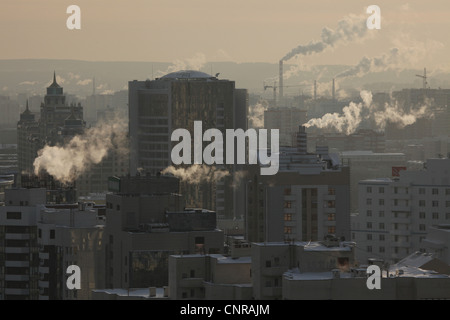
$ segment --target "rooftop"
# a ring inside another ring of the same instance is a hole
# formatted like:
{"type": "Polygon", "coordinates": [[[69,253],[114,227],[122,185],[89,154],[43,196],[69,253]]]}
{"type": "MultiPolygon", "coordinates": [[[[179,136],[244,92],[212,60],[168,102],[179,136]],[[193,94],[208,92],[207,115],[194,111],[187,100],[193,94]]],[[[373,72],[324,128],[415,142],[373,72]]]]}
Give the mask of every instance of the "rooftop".
{"type": "Polygon", "coordinates": [[[179,71],[173,72],[166,75],[160,78],[161,79],[212,79],[216,80],[217,78],[213,76],[203,72],[192,70],[181,70],[179,71]]]}

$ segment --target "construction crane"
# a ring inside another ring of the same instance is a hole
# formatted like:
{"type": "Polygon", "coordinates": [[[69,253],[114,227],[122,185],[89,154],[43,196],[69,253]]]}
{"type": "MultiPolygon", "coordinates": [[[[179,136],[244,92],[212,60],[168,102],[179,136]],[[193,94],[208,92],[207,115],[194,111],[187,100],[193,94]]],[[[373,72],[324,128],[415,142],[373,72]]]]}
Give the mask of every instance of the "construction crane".
{"type": "Polygon", "coordinates": [[[424,68],[424,74],[422,75],[417,75],[415,76],[419,77],[423,79],[423,89],[426,89],[427,87],[427,81],[426,68],[424,68]]]}
{"type": "MultiPolygon", "coordinates": [[[[276,84],[276,82],[275,81],[273,85],[268,85],[264,84],[264,91],[268,89],[269,88],[273,88],[273,98],[275,105],[277,101],[276,96],[277,96],[276,91],[278,87],[276,84]]],[[[283,86],[283,88],[292,87],[302,87],[306,85],[289,85],[287,86],[283,86]]]]}

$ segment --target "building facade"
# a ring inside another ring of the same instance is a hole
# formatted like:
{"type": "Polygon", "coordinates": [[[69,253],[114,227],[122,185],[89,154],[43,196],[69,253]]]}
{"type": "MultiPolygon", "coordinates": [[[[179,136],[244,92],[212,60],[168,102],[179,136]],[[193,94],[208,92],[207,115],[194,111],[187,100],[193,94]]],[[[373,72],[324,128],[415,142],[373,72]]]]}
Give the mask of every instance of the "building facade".
{"type": "Polygon", "coordinates": [[[415,251],[426,251],[423,241],[427,236],[429,228],[433,226],[450,222],[450,173],[450,159],[442,159],[428,159],[425,167],[421,170],[401,170],[399,178],[383,178],[359,181],[359,212],[352,221],[352,239],[359,244],[358,259],[365,260],[370,257],[375,257],[383,259],[387,262],[396,262],[415,251]]]}

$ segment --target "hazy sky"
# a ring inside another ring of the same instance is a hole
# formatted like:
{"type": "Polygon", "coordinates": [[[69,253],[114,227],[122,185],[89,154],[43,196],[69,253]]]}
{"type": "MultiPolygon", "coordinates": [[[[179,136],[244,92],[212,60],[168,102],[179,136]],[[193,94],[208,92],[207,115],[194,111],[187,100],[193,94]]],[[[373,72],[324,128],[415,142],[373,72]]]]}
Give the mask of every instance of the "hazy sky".
{"type": "Polygon", "coordinates": [[[442,68],[449,69],[450,0],[418,0],[404,1],[380,0],[372,1],[350,0],[275,0],[270,1],[258,0],[94,0],[0,0],[0,36],[1,42],[0,59],[27,58],[70,59],[97,61],[154,61],[161,62],[186,61],[192,64],[211,61],[260,62],[276,63],[296,46],[320,40],[323,27],[335,29],[339,21],[350,15],[370,17],[366,12],[367,5],[377,4],[381,9],[382,24],[380,30],[370,30],[364,38],[343,43],[318,54],[300,57],[291,60],[303,64],[357,64],[363,56],[374,57],[386,54],[393,47],[409,49],[405,51],[405,63],[415,67],[442,68]],[[66,28],[67,7],[74,4],[81,8],[81,30],[70,30],[66,28]]]}

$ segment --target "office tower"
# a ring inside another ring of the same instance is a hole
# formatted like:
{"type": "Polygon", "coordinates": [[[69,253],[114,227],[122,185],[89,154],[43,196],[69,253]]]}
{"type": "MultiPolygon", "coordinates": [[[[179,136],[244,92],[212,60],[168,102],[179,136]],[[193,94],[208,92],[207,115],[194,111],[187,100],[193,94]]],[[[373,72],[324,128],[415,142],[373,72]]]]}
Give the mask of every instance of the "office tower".
{"type": "MultiPolygon", "coordinates": [[[[187,129],[193,138],[194,121],[202,121],[203,132],[208,129],[215,128],[220,130],[224,134],[226,129],[233,129],[238,128],[247,129],[247,118],[248,96],[246,89],[236,89],[234,81],[220,79],[202,72],[189,70],[170,73],[154,80],[139,81],[135,80],[129,82],[129,123],[130,145],[130,173],[135,175],[138,171],[155,174],[172,165],[171,156],[172,147],[179,142],[171,142],[172,131],[179,128],[187,129]]],[[[224,165],[215,169],[229,170],[230,174],[220,181],[214,181],[207,183],[191,184],[183,181],[182,189],[188,205],[205,208],[216,211],[218,216],[230,218],[243,216],[243,204],[238,203],[241,192],[236,188],[232,188],[232,174],[240,168],[236,165],[224,165]]],[[[209,143],[203,142],[203,147],[209,143]]]]}
{"type": "Polygon", "coordinates": [[[314,241],[323,240],[327,235],[350,239],[350,175],[349,168],[341,165],[338,156],[328,152],[328,148],[318,146],[315,153],[307,153],[307,136],[305,127],[300,126],[297,135],[297,148],[280,148],[280,165],[278,173],[272,176],[259,176],[257,166],[255,172],[249,175],[249,179],[246,183],[247,191],[246,235],[249,241],[257,242],[268,241],[314,241]]]}
{"type": "Polygon", "coordinates": [[[441,159],[428,159],[425,166],[422,170],[401,170],[398,177],[364,180],[359,182],[359,214],[352,218],[352,240],[357,241],[359,249],[357,257],[361,262],[372,256],[383,259],[387,262],[396,262],[415,251],[426,252],[426,245],[422,243],[427,236],[430,227],[450,222],[450,178],[449,173],[450,159],[445,158],[441,159]]]}

